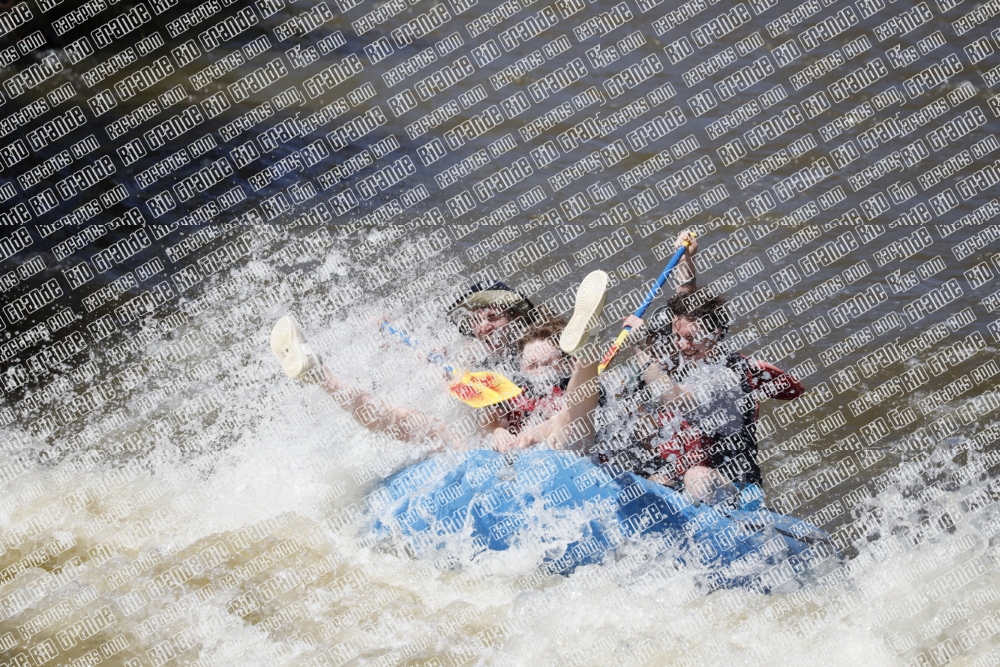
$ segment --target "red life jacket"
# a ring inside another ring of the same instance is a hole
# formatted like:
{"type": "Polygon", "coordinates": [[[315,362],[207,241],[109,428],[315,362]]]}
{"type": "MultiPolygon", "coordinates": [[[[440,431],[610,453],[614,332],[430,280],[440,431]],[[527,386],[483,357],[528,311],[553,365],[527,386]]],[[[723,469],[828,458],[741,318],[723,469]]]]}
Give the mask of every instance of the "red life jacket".
{"type": "Polygon", "coordinates": [[[529,418],[535,423],[539,423],[552,417],[562,410],[565,404],[566,387],[569,381],[563,381],[541,394],[533,393],[526,387],[522,387],[523,391],[520,395],[510,400],[511,409],[506,418],[507,429],[514,434],[520,433],[524,428],[529,418]]]}
{"type": "MultiPolygon", "coordinates": [[[[692,467],[702,465],[708,465],[710,461],[709,451],[707,446],[711,441],[695,426],[685,420],[681,420],[680,425],[669,440],[658,444],[658,455],[664,461],[664,465],[659,472],[678,480],[682,478],[685,472],[692,467]]],[[[673,417],[667,413],[659,413],[659,420],[662,427],[673,417]]]]}

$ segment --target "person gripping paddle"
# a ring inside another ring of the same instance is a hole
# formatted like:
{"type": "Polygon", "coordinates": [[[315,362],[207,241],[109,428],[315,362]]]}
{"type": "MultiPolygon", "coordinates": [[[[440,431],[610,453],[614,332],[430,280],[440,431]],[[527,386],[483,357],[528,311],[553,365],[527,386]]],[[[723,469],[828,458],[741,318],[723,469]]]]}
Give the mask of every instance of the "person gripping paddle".
{"type": "MultiPolygon", "coordinates": [[[[654,299],[661,291],[663,286],[670,275],[682,260],[690,245],[694,242],[695,236],[693,232],[684,232],[677,240],[677,250],[649,291],[645,299],[632,316],[637,320],[641,318],[654,299]]],[[[623,329],[615,341],[608,350],[598,366],[598,373],[603,372],[611,362],[619,350],[626,342],[632,329],[630,321],[627,317],[623,329]]],[[[693,263],[691,270],[693,276],[693,263]]]]}
{"type": "MultiPolygon", "coordinates": [[[[694,368],[709,365],[727,369],[732,375],[729,382],[735,382],[740,394],[735,410],[730,399],[727,410],[732,418],[721,426],[700,429],[701,447],[708,455],[706,465],[685,469],[685,484],[690,470],[694,470],[693,477],[703,479],[706,486],[722,487],[730,482],[738,484],[761,483],[762,479],[757,457],[758,445],[755,426],[759,413],[760,401],[766,398],[793,400],[806,390],[798,379],[767,362],[750,359],[736,351],[727,351],[721,345],[732,323],[730,313],[722,296],[693,297],[696,291],[696,273],[693,258],[698,246],[696,242],[689,244],[685,265],[681,269],[690,278],[680,285],[668,304],[657,309],[647,320],[631,315],[623,321],[637,333],[641,330],[646,336],[645,351],[641,351],[643,384],[671,384],[674,380],[689,377],[694,368]]],[[[676,393],[665,392],[659,397],[663,404],[677,398],[676,393]]],[[[687,231],[678,236],[678,246],[689,236],[687,231]]],[[[699,419],[691,419],[697,427],[699,419]]]]}

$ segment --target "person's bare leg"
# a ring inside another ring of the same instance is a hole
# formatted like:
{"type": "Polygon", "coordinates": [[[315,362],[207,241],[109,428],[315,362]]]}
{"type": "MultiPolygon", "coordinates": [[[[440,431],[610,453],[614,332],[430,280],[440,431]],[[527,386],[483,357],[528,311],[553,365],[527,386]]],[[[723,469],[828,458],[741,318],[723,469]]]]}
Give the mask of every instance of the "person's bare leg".
{"type": "Polygon", "coordinates": [[[739,493],[735,486],[717,470],[703,466],[694,466],[684,473],[684,487],[696,500],[710,504],[716,504],[735,496],[739,493]]]}
{"type": "Polygon", "coordinates": [[[571,449],[587,453],[593,448],[595,435],[593,414],[598,406],[599,390],[597,370],[600,358],[583,361],[578,360],[567,389],[566,407],[551,419],[547,438],[554,448],[563,449],[571,449]]]}
{"type": "Polygon", "coordinates": [[[599,394],[598,375],[599,355],[594,347],[587,345],[593,331],[599,327],[600,317],[605,301],[608,284],[608,275],[602,271],[592,271],[581,283],[577,291],[573,315],[560,337],[560,347],[565,353],[576,356],[576,365],[567,388],[566,407],[548,421],[537,427],[518,441],[518,446],[527,446],[541,438],[547,439],[554,448],[588,452],[593,448],[595,432],[593,421],[593,411],[597,408],[599,394]]]}

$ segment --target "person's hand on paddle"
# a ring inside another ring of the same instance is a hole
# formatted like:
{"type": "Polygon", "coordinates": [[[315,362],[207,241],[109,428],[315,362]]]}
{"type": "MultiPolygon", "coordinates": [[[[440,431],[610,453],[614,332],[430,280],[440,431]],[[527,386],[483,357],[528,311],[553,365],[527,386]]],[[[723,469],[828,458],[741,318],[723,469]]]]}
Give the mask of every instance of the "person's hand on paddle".
{"type": "Polygon", "coordinates": [[[687,242],[687,248],[686,255],[693,256],[698,251],[698,244],[697,237],[689,230],[685,230],[679,234],[675,242],[674,248],[677,249],[681,247],[687,242]]]}
{"type": "Polygon", "coordinates": [[[632,334],[637,333],[644,323],[643,319],[633,314],[630,314],[623,319],[623,327],[630,327],[632,334]]]}
{"type": "Polygon", "coordinates": [[[365,316],[365,320],[373,324],[380,329],[381,331],[384,325],[392,325],[392,318],[388,312],[371,309],[365,316]]]}
{"type": "MultiPolygon", "coordinates": [[[[685,271],[687,275],[681,277],[681,281],[676,288],[677,294],[688,293],[694,291],[695,276],[694,265],[690,257],[687,246],[694,244],[696,234],[691,231],[684,231],[677,239],[678,246],[672,255],[670,260],[657,279],[651,284],[649,292],[641,304],[634,313],[636,319],[635,323],[641,323],[641,318],[655,297],[660,294],[670,275],[680,264],[686,260],[685,271]]],[[[632,332],[631,328],[623,328],[598,365],[597,370],[598,374],[602,373],[609,365],[619,350],[624,347],[632,332]]],[[[630,319],[626,318],[625,322],[629,323],[630,319]]]]}
{"type": "Polygon", "coordinates": [[[682,294],[690,293],[696,290],[696,270],[693,258],[698,249],[698,245],[697,236],[689,230],[685,230],[679,234],[675,242],[675,249],[678,249],[687,244],[687,248],[678,265],[680,279],[683,281],[678,284],[677,293],[682,294]]]}

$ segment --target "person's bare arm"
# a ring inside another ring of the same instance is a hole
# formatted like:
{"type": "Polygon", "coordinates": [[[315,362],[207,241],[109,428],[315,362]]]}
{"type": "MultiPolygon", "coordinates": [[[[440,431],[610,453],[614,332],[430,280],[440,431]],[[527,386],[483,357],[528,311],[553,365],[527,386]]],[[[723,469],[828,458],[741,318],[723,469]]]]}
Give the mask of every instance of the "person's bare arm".
{"type": "Polygon", "coordinates": [[[359,424],[374,432],[384,433],[403,441],[416,442],[428,436],[441,440],[445,445],[459,446],[463,443],[456,442],[449,432],[445,422],[422,411],[392,405],[373,395],[338,378],[324,364],[322,368],[323,376],[322,387],[341,407],[350,413],[359,424]]]}
{"type": "Polygon", "coordinates": [[[641,329],[644,324],[644,320],[631,313],[623,319],[623,328],[628,326],[633,335],[637,333],[641,329]]]}
{"type": "Polygon", "coordinates": [[[497,428],[492,431],[491,442],[492,448],[502,453],[514,449],[517,437],[506,429],[501,428],[497,428]]]}
{"type": "Polygon", "coordinates": [[[599,389],[597,368],[599,360],[595,359],[588,363],[576,362],[574,370],[566,390],[565,405],[559,412],[542,423],[528,429],[519,434],[512,447],[518,449],[526,448],[545,441],[555,449],[567,449],[587,454],[593,449],[595,434],[593,414],[598,405],[599,389]]]}

